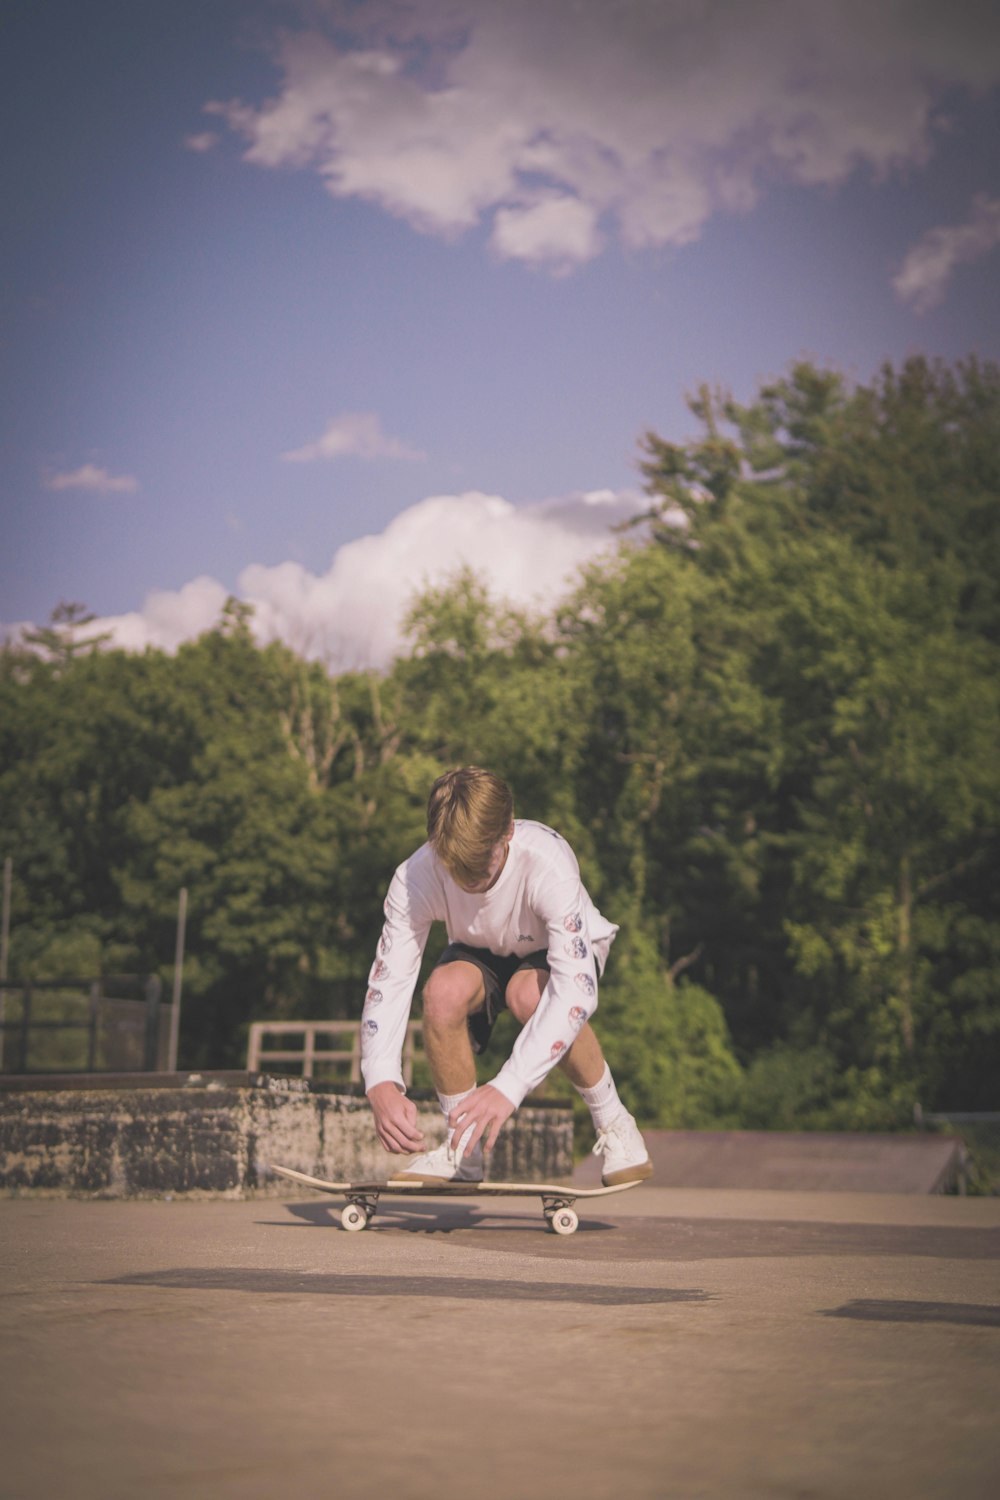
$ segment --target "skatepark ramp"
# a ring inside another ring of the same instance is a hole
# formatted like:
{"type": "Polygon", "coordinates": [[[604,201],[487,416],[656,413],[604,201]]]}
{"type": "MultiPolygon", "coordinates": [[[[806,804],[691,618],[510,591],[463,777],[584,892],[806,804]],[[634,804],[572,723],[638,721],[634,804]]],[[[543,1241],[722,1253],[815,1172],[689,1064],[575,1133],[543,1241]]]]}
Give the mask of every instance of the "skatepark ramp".
{"type": "MultiPolygon", "coordinates": [[[[806,1132],[652,1130],[645,1133],[657,1186],[663,1187],[935,1194],[963,1190],[966,1151],[960,1138],[925,1134],[861,1134],[806,1132]]],[[[590,1157],[577,1169],[576,1180],[586,1184],[599,1181],[599,1165],[590,1157]]]]}

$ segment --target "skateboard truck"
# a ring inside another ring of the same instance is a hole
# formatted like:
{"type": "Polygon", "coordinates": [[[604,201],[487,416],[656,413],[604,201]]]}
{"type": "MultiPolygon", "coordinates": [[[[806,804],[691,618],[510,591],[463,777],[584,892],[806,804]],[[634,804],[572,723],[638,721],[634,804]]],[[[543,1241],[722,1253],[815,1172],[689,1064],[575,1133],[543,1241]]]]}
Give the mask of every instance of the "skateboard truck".
{"type": "Polygon", "coordinates": [[[343,1228],[349,1232],[355,1232],[365,1229],[378,1208],[379,1192],[373,1190],[364,1192],[349,1194],[347,1206],[343,1210],[340,1217],[343,1228]]]}
{"type": "Polygon", "coordinates": [[[575,1232],[579,1223],[579,1218],[572,1206],[573,1196],[542,1195],[543,1214],[549,1227],[557,1234],[568,1235],[575,1232]]]}

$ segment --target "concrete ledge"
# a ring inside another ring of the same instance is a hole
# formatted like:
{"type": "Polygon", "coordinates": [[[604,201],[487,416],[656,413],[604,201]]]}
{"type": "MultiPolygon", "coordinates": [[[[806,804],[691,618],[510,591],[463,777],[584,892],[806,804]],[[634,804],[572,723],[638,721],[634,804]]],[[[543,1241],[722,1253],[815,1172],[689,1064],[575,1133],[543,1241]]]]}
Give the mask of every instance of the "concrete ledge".
{"type": "MultiPolygon", "coordinates": [[[[120,1075],[109,1081],[94,1075],[73,1084],[66,1078],[5,1079],[0,1090],[0,1193],[6,1195],[133,1197],[206,1196],[233,1198],[289,1196],[289,1183],[268,1173],[275,1161],[327,1179],[384,1180],[400,1160],[390,1158],[376,1140],[368,1103],[356,1088],[307,1084],[303,1079],[232,1073],[172,1075],[158,1086],[148,1075],[120,1075]]],[[[567,1178],[573,1170],[573,1116],[568,1108],[540,1105],[522,1108],[505,1129],[492,1156],[490,1175],[497,1180],[567,1178]]],[[[413,1095],[422,1129],[434,1143],[443,1137],[444,1124],[435,1098],[413,1095]]]]}

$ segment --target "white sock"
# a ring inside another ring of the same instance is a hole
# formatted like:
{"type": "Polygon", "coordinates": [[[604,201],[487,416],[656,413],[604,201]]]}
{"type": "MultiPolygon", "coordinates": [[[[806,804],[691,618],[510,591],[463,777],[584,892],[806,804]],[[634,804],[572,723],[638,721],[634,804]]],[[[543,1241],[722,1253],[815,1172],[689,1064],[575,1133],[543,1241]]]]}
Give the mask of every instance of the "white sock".
{"type": "MultiPolygon", "coordinates": [[[[474,1087],[453,1095],[449,1095],[438,1092],[439,1103],[445,1117],[446,1121],[453,1110],[459,1106],[461,1102],[475,1092],[474,1087]]],[[[464,1150],[465,1136],[460,1144],[460,1150],[464,1150]]],[[[470,1132],[465,1132],[466,1137],[470,1132]]],[[[468,1127],[470,1131],[474,1127],[468,1127]]]]}
{"type": "Polygon", "coordinates": [[[618,1094],[609,1066],[605,1064],[604,1074],[597,1084],[589,1088],[578,1087],[578,1091],[590,1111],[595,1130],[600,1131],[612,1123],[625,1110],[618,1094]]]}

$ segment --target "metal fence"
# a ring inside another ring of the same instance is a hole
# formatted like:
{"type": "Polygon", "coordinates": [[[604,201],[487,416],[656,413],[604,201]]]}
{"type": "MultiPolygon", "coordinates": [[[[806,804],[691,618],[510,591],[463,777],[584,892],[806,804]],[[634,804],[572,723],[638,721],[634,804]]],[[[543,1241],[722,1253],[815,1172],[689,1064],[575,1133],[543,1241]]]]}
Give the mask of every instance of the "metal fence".
{"type": "Polygon", "coordinates": [[[107,975],[96,978],[67,978],[5,982],[0,1010],[0,1073],[127,1072],[158,1071],[168,1066],[170,1007],[162,1005],[162,983],[158,975],[107,975]]]}

